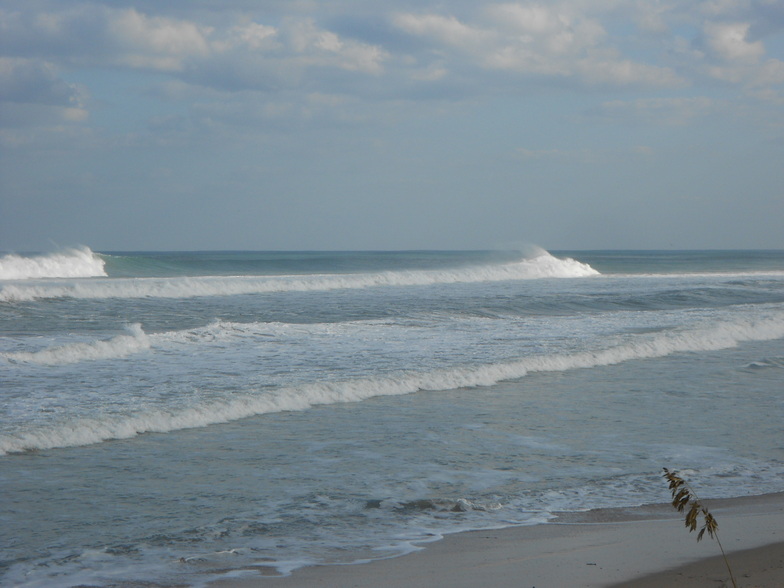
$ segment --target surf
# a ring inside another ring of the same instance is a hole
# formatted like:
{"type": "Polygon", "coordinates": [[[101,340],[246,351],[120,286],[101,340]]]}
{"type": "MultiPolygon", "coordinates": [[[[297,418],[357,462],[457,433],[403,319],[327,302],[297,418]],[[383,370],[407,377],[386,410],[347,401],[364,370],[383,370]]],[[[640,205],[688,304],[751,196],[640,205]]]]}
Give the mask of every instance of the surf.
{"type": "Polygon", "coordinates": [[[77,247],[46,254],[28,256],[15,254],[7,254],[0,258],[0,280],[23,280],[47,278],[86,278],[90,277],[107,276],[104,259],[87,247],[77,247]]]}
{"type": "Polygon", "coordinates": [[[107,340],[71,343],[35,351],[8,352],[0,355],[12,363],[21,363],[45,365],[64,365],[96,360],[121,358],[150,349],[150,341],[139,323],[126,326],[127,334],[119,335],[107,340]]]}
{"type": "MultiPolygon", "coordinates": [[[[620,364],[628,361],[659,358],[679,353],[703,352],[732,348],[744,342],[784,339],[784,310],[767,309],[736,320],[709,321],[686,328],[676,328],[667,331],[609,339],[597,348],[571,353],[533,355],[506,362],[441,369],[423,372],[403,371],[376,377],[365,377],[352,380],[318,381],[275,389],[259,388],[242,394],[213,398],[185,407],[163,405],[140,412],[83,417],[65,423],[45,425],[0,436],[0,454],[92,444],[114,439],[126,439],[148,433],[162,433],[225,423],[264,414],[288,411],[302,411],[321,405],[364,401],[374,397],[412,394],[421,391],[440,391],[489,386],[543,372],[560,372],[620,364]]],[[[240,328],[232,324],[216,323],[213,328],[235,330],[240,328]]]]}
{"type": "Polygon", "coordinates": [[[560,259],[544,251],[535,256],[505,263],[496,263],[447,269],[415,270],[395,270],[359,273],[256,276],[206,276],[151,278],[119,278],[97,281],[61,282],[37,282],[33,284],[7,284],[0,288],[0,301],[14,302],[61,298],[98,299],[119,298],[185,298],[289,292],[324,291],[346,289],[364,289],[378,287],[422,286],[455,283],[491,282],[556,278],[580,278],[600,275],[592,266],[570,258],[560,259]]]}

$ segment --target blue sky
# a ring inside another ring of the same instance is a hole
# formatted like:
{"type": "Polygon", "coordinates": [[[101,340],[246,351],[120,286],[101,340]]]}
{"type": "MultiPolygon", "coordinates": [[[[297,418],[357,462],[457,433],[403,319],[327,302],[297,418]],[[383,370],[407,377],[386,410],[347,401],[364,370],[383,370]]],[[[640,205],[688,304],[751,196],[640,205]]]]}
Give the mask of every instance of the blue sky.
{"type": "Polygon", "coordinates": [[[534,243],[549,249],[644,248],[784,248],[784,3],[779,0],[566,0],[549,2],[313,1],[185,0],[122,2],[0,0],[0,251],[37,251],[82,244],[97,250],[236,249],[482,249],[534,243]]]}

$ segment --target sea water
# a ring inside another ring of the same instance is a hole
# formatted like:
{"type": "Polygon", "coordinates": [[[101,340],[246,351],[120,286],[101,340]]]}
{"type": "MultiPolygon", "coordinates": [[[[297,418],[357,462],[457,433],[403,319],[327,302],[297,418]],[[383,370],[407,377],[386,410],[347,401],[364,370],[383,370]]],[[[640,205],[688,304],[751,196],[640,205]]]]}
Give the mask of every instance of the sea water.
{"type": "Polygon", "coordinates": [[[281,574],[311,563],[346,563],[403,554],[450,532],[522,524],[545,524],[558,512],[666,501],[669,495],[660,474],[664,466],[686,475],[704,499],[784,491],[784,251],[638,252],[356,252],[295,252],[97,253],[81,247],[46,255],[0,255],[0,585],[18,586],[204,584],[216,578],[274,568],[281,574]]]}

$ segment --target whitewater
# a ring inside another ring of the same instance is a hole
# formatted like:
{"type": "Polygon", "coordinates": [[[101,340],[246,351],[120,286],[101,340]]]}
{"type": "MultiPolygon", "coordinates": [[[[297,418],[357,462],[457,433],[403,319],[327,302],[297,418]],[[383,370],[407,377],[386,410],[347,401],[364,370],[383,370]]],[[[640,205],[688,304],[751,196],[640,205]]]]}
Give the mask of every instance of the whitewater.
{"type": "Polygon", "coordinates": [[[64,250],[56,253],[28,256],[13,254],[7,254],[0,257],[0,280],[21,280],[35,278],[65,278],[105,276],[103,259],[86,247],[79,247],[64,250]]]}
{"type": "Polygon", "coordinates": [[[546,524],[556,511],[666,501],[657,477],[662,465],[686,471],[715,497],[784,491],[784,451],[776,441],[784,411],[784,252],[774,251],[687,252],[548,252],[544,250],[459,252],[96,252],[80,246],[52,253],[0,255],[0,459],[3,465],[0,492],[13,498],[2,507],[0,583],[21,586],[68,586],[130,582],[201,585],[232,570],[274,567],[281,573],[315,562],[334,563],[398,555],[445,533],[515,524],[546,524]]]}
{"type": "MultiPolygon", "coordinates": [[[[371,273],[295,276],[209,276],[117,279],[106,282],[54,282],[26,284],[5,284],[0,289],[0,301],[19,301],[52,298],[144,298],[148,297],[181,298],[210,296],[365,288],[385,286],[405,286],[496,281],[553,277],[574,277],[596,275],[596,271],[586,265],[572,259],[558,260],[545,252],[533,259],[459,269],[438,270],[388,271],[371,273]]],[[[4,275],[54,278],[70,275],[78,277],[105,275],[101,269],[100,273],[92,273],[96,267],[103,268],[103,261],[90,251],[78,250],[70,254],[59,255],[50,263],[38,262],[24,275],[14,263],[4,274],[0,266],[0,280],[4,275]],[[86,256],[92,263],[85,263],[86,256]]]]}

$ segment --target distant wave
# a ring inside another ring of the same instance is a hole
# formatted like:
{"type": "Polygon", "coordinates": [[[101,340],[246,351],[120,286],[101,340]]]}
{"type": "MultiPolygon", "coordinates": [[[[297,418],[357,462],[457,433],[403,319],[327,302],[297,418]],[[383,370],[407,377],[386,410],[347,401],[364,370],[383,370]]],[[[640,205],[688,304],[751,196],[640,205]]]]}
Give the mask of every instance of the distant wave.
{"type": "Polygon", "coordinates": [[[128,334],[120,335],[107,340],[73,343],[33,352],[11,352],[0,355],[14,363],[29,363],[47,365],[63,365],[101,359],[111,359],[124,357],[150,348],[149,339],[142,329],[139,323],[126,326],[128,334]]]}
{"type": "Polygon", "coordinates": [[[784,368],[784,357],[770,357],[772,358],[767,358],[756,361],[744,366],[747,370],[776,369],[780,369],[784,368]]]}
{"type": "Polygon", "coordinates": [[[778,270],[751,270],[745,271],[733,270],[721,272],[713,271],[693,272],[653,273],[619,273],[611,274],[615,277],[627,278],[648,279],[675,278],[727,278],[749,279],[766,278],[779,278],[784,277],[784,271],[778,270]]]}
{"type": "Polygon", "coordinates": [[[570,258],[560,259],[544,252],[535,257],[514,262],[445,270],[420,270],[351,274],[329,274],[286,276],[264,276],[144,278],[122,278],[92,282],[37,284],[10,284],[0,288],[0,300],[5,302],[67,297],[92,299],[111,298],[183,298],[293,291],[311,291],[362,288],[382,286],[406,286],[551,278],[568,278],[592,276],[600,274],[588,265],[570,258]]]}
{"type": "Polygon", "coordinates": [[[770,312],[753,318],[705,325],[687,330],[677,330],[649,335],[637,335],[613,346],[593,351],[528,357],[512,362],[434,371],[425,373],[406,373],[380,378],[368,378],[349,381],[326,381],[226,398],[183,409],[163,408],[132,415],[85,419],[49,428],[43,428],[0,437],[0,454],[30,450],[91,444],[110,439],[123,439],[150,432],[166,432],[180,429],[201,427],[267,413],[305,410],[316,405],[361,401],[376,396],[409,394],[422,390],[447,390],[465,387],[488,386],[507,380],[522,378],[530,373],[566,371],[618,364],[629,360],[659,358],[676,353],[705,351],[731,348],[742,342],[778,339],[784,337],[784,312],[770,312]]]}
{"type": "Polygon", "coordinates": [[[0,258],[0,280],[22,280],[34,278],[76,278],[106,276],[103,259],[87,247],[78,247],[64,250],[60,252],[31,256],[23,256],[15,254],[9,254],[0,258]]]}

